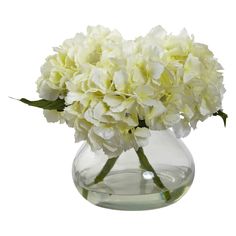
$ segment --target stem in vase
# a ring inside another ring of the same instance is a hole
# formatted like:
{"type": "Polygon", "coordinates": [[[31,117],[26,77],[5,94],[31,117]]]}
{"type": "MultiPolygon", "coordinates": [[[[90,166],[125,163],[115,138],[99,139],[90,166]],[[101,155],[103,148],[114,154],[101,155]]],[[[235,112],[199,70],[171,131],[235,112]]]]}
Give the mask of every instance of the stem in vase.
{"type": "Polygon", "coordinates": [[[163,190],[163,194],[165,198],[167,201],[171,199],[171,196],[169,191],[162,182],[160,178],[156,173],[154,169],[149,162],[148,159],[145,154],[142,147],[139,147],[139,148],[136,152],[138,156],[141,166],[144,170],[152,172],[154,176],[153,179],[153,181],[158,188],[162,190],[163,190]]]}
{"type": "MultiPolygon", "coordinates": [[[[163,194],[166,200],[167,201],[171,199],[171,196],[169,191],[162,182],[160,178],[156,173],[154,169],[149,162],[148,159],[144,153],[143,149],[144,148],[140,147],[139,148],[136,152],[138,156],[141,166],[144,170],[152,172],[154,176],[153,179],[153,181],[158,188],[159,189],[163,190],[163,194]]],[[[94,181],[95,182],[90,183],[88,186],[102,182],[111,170],[115,164],[119,156],[113,158],[109,158],[99,173],[96,177],[94,181]]],[[[85,189],[83,189],[83,194],[82,194],[87,200],[88,195],[88,191],[85,189]]]]}
{"type": "Polygon", "coordinates": [[[82,195],[86,200],[88,196],[88,190],[84,188],[82,188],[82,195]]]}
{"type": "Polygon", "coordinates": [[[109,158],[105,164],[102,169],[96,177],[94,181],[95,185],[96,184],[100,182],[103,181],[103,180],[107,175],[113,167],[115,164],[119,156],[118,157],[110,158],[109,158]]]}
{"type": "MultiPolygon", "coordinates": [[[[108,159],[102,169],[96,177],[94,181],[86,186],[88,186],[88,187],[94,184],[99,184],[97,183],[102,182],[107,175],[113,167],[115,164],[119,156],[118,157],[110,158],[108,159]]],[[[83,188],[82,191],[82,195],[86,200],[88,197],[88,190],[85,188],[83,188]]]]}

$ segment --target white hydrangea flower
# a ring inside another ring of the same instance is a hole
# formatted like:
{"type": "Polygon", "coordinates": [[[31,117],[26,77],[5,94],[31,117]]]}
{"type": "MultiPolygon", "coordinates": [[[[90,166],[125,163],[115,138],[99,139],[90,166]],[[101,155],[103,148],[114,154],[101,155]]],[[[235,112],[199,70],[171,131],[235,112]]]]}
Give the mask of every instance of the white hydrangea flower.
{"type": "Polygon", "coordinates": [[[40,97],[48,100],[65,99],[66,107],[63,112],[51,111],[44,111],[45,116],[49,122],[64,121],[71,127],[75,129],[75,141],[87,140],[93,151],[102,149],[108,156],[114,157],[131,148],[137,149],[148,144],[148,139],[151,135],[149,130],[160,130],[172,128],[178,138],[188,136],[192,128],[196,128],[198,121],[203,121],[221,108],[222,99],[225,91],[223,84],[222,68],[206,45],[195,42],[193,36],[189,36],[185,29],[178,35],[169,34],[160,26],[154,27],[145,37],[139,37],[134,40],[124,40],[118,31],[113,31],[101,26],[88,27],[87,34],[77,34],[74,38],[65,40],[61,46],[55,49],[55,54],[48,57],[41,69],[41,75],[37,82],[38,90],[40,97]]]}

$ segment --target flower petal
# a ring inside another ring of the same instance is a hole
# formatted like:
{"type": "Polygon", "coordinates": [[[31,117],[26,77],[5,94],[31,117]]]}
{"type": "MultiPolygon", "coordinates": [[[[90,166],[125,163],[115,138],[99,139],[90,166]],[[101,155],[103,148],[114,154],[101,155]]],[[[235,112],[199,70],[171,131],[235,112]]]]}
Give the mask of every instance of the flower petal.
{"type": "Polygon", "coordinates": [[[125,90],[128,85],[128,77],[127,73],[121,70],[114,73],[113,81],[115,86],[118,91],[125,91],[125,90]]]}
{"type": "Polygon", "coordinates": [[[113,128],[109,127],[96,127],[96,125],[93,129],[96,134],[100,137],[106,140],[107,140],[111,139],[114,135],[115,133],[113,128]]]}
{"type": "Polygon", "coordinates": [[[150,62],[148,65],[148,69],[151,76],[154,80],[158,80],[163,72],[164,70],[164,66],[161,64],[157,62],[150,62]]]}
{"type": "Polygon", "coordinates": [[[104,97],[103,101],[108,105],[111,107],[115,107],[119,105],[123,102],[124,99],[120,96],[108,94],[107,93],[104,97]]]}
{"type": "Polygon", "coordinates": [[[145,127],[139,128],[141,127],[137,127],[134,131],[134,135],[137,137],[146,138],[151,136],[149,129],[145,127]]]}
{"type": "Polygon", "coordinates": [[[55,110],[48,110],[44,109],[43,113],[48,122],[53,122],[53,123],[55,122],[62,121],[62,116],[61,112],[59,112],[55,110]]]}
{"type": "Polygon", "coordinates": [[[201,63],[198,58],[193,56],[192,54],[189,54],[184,66],[184,75],[183,80],[186,84],[188,82],[195,77],[199,77],[201,73],[201,63]]]}
{"type": "Polygon", "coordinates": [[[185,137],[190,133],[191,129],[190,125],[186,122],[183,121],[185,120],[181,120],[181,121],[173,126],[173,129],[177,138],[180,138],[185,137]]]}

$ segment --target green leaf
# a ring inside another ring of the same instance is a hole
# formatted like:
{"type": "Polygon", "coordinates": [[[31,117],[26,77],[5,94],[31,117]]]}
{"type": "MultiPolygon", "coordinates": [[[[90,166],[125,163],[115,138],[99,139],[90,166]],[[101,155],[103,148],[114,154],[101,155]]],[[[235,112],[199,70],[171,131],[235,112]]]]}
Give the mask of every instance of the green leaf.
{"type": "Polygon", "coordinates": [[[226,121],[228,117],[228,115],[227,114],[222,111],[224,110],[218,110],[217,112],[213,113],[213,116],[220,116],[223,120],[225,128],[226,126],[226,121]]]}
{"type": "Polygon", "coordinates": [[[33,101],[28,100],[24,98],[22,98],[18,100],[24,103],[30,105],[28,106],[32,106],[45,109],[48,110],[56,110],[60,112],[63,111],[66,106],[65,104],[65,100],[63,99],[58,98],[57,100],[53,101],[46,100],[44,99],[33,101]]]}

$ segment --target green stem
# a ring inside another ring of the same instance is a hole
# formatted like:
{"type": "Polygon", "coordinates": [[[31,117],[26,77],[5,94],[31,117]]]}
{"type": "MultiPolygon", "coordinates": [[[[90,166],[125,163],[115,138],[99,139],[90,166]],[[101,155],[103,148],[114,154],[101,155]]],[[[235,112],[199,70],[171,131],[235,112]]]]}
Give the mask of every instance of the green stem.
{"type": "Polygon", "coordinates": [[[84,188],[82,190],[82,195],[86,200],[88,196],[88,190],[84,188]]]}
{"type": "Polygon", "coordinates": [[[171,196],[169,191],[162,182],[159,176],[158,176],[153,168],[149,162],[148,159],[144,153],[143,149],[144,148],[140,147],[139,148],[136,152],[138,156],[141,166],[141,168],[146,169],[144,170],[149,171],[153,173],[154,174],[153,181],[158,188],[162,190],[164,190],[163,193],[164,196],[167,201],[171,199],[171,196]]]}
{"type": "MultiPolygon", "coordinates": [[[[86,186],[88,186],[88,187],[94,184],[96,184],[103,181],[104,179],[113,167],[115,164],[119,156],[118,157],[110,158],[109,158],[105,164],[102,169],[96,177],[94,181],[86,186]]],[[[88,196],[88,190],[84,188],[82,190],[82,195],[86,200],[88,196]]]]}
{"type": "Polygon", "coordinates": [[[96,184],[103,181],[103,180],[107,175],[113,167],[115,164],[118,158],[119,157],[115,157],[113,158],[109,158],[98,175],[96,177],[94,181],[95,185],[96,184]]]}

